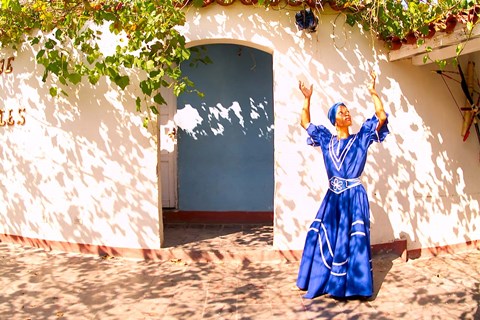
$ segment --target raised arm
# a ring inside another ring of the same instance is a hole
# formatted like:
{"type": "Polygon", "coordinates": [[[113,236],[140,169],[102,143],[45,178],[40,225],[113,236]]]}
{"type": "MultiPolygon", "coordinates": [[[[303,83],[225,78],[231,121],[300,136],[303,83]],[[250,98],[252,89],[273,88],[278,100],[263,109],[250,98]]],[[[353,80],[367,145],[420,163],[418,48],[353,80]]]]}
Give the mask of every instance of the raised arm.
{"type": "Polygon", "coordinates": [[[372,97],[374,104],[375,109],[375,113],[379,121],[377,128],[377,131],[382,127],[385,122],[387,118],[387,116],[385,112],[383,104],[378,95],[375,88],[376,76],[375,72],[371,70],[371,81],[368,87],[368,89],[372,97]]]}
{"type": "Polygon", "coordinates": [[[313,92],[313,83],[308,89],[300,80],[299,82],[299,88],[303,94],[304,95],[304,99],[303,106],[301,114],[301,126],[306,129],[307,129],[308,126],[310,122],[310,102],[311,96],[313,92]]]}

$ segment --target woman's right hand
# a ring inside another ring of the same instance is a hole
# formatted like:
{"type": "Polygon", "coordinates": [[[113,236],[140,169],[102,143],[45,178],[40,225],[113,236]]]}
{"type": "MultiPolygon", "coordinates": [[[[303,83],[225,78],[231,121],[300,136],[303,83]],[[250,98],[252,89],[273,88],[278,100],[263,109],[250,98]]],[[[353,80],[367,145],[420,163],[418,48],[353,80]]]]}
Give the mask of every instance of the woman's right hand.
{"type": "Polygon", "coordinates": [[[313,84],[309,87],[311,88],[306,87],[304,83],[301,81],[299,81],[299,88],[303,94],[305,98],[310,99],[311,96],[313,92],[313,84]]]}

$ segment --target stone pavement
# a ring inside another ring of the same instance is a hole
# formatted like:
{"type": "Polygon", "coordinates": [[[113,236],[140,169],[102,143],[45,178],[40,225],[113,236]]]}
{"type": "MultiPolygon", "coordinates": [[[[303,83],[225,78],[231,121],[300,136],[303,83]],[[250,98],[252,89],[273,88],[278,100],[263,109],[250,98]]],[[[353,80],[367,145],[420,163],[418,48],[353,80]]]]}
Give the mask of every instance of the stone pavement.
{"type": "MultiPolygon", "coordinates": [[[[480,251],[476,250],[426,259],[411,260],[405,263],[401,259],[391,255],[374,256],[375,297],[368,301],[349,300],[341,302],[325,295],[312,300],[302,299],[302,293],[295,286],[298,261],[291,262],[265,261],[259,262],[233,259],[202,262],[174,259],[163,261],[149,261],[87,255],[44,250],[7,243],[0,243],[0,319],[166,319],[251,319],[286,319],[290,320],[315,319],[480,319],[480,251]]],[[[237,243],[237,248],[230,248],[230,254],[236,250],[242,250],[241,244],[248,244],[260,250],[267,250],[266,244],[272,242],[268,227],[243,227],[239,229],[206,227],[198,228],[175,226],[167,229],[167,235],[176,236],[169,246],[179,249],[193,246],[198,250],[207,250],[237,243]],[[195,241],[189,243],[185,235],[188,230],[195,241]]]]}

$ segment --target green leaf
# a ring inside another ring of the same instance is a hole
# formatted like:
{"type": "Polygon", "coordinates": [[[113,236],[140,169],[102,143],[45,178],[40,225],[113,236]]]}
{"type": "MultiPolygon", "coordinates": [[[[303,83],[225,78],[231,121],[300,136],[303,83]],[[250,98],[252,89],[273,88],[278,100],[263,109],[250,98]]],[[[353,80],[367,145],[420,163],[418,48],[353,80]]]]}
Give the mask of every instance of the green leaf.
{"type": "Polygon", "coordinates": [[[162,93],[158,93],[154,96],[154,100],[157,104],[162,105],[166,105],[166,102],[161,94],[162,93]]]}
{"type": "Polygon", "coordinates": [[[456,57],[452,59],[452,63],[453,67],[456,67],[454,68],[458,67],[458,58],[456,57]]]}
{"type": "Polygon", "coordinates": [[[136,101],[136,111],[139,112],[141,111],[141,99],[138,97],[137,96],[135,103],[136,101]]]}
{"type": "Polygon", "coordinates": [[[174,93],[177,97],[178,96],[183,92],[185,91],[186,87],[185,83],[179,83],[174,86],[174,93]]]}
{"type": "Polygon", "coordinates": [[[20,5],[19,1],[3,0],[2,0],[2,8],[8,8],[12,9],[12,11],[16,12],[20,12],[21,10],[21,3],[20,5]]]}
{"type": "Polygon", "coordinates": [[[97,73],[93,73],[95,74],[91,74],[88,76],[89,82],[93,85],[95,85],[98,81],[100,77],[101,76],[97,73]]]}
{"type": "Polygon", "coordinates": [[[55,62],[49,64],[47,68],[48,70],[57,75],[60,73],[61,68],[61,64],[59,62],[55,61],[55,62]]]}
{"type": "Polygon", "coordinates": [[[467,26],[467,30],[470,31],[474,30],[473,29],[474,24],[473,21],[468,21],[466,25],[467,26]]]}
{"type": "Polygon", "coordinates": [[[7,9],[9,7],[10,1],[11,0],[2,0],[1,4],[1,8],[3,9],[7,9]]]}
{"type": "Polygon", "coordinates": [[[43,82],[45,83],[48,77],[49,73],[48,69],[45,69],[44,73],[42,77],[42,82],[43,82]]]}
{"type": "Polygon", "coordinates": [[[444,60],[436,60],[437,65],[438,65],[441,70],[444,70],[447,64],[448,63],[444,60]]]}
{"type": "Polygon", "coordinates": [[[151,106],[149,107],[151,111],[151,112],[155,114],[156,115],[160,114],[159,113],[158,110],[155,106],[151,106]]]}
{"type": "Polygon", "coordinates": [[[63,31],[61,29],[57,29],[55,33],[55,37],[57,40],[61,40],[62,38],[63,31]]]}
{"type": "Polygon", "coordinates": [[[161,70],[154,70],[150,72],[149,73],[149,77],[151,78],[155,78],[159,75],[163,75],[164,74],[163,69],[159,69],[161,70]]]}
{"type": "Polygon", "coordinates": [[[419,28],[418,27],[418,31],[422,33],[423,35],[427,35],[428,34],[430,30],[428,25],[425,25],[423,26],[419,28]]]}
{"type": "Polygon", "coordinates": [[[48,49],[53,49],[56,44],[56,43],[57,42],[52,39],[48,39],[50,40],[46,41],[45,46],[48,49]]]}
{"type": "Polygon", "coordinates": [[[98,71],[99,73],[104,74],[106,73],[106,65],[103,63],[97,62],[95,65],[95,67],[98,71]]]}
{"type": "Polygon", "coordinates": [[[118,76],[114,78],[114,81],[123,91],[129,83],[130,82],[130,78],[127,76],[118,76]]]}
{"type": "Polygon", "coordinates": [[[37,53],[36,58],[37,60],[42,57],[43,57],[44,53],[45,55],[45,50],[41,49],[43,50],[41,50],[37,53]]]}
{"type": "Polygon", "coordinates": [[[190,51],[188,50],[181,50],[181,58],[184,60],[188,60],[190,57],[190,51]]]}
{"type": "Polygon", "coordinates": [[[347,15],[346,19],[346,23],[352,27],[355,25],[356,21],[356,19],[354,15],[347,15]]]}
{"type": "Polygon", "coordinates": [[[149,96],[151,95],[153,90],[152,86],[151,81],[147,80],[145,80],[140,83],[140,87],[142,91],[144,94],[149,96]]]}
{"type": "Polygon", "coordinates": [[[58,88],[56,87],[51,87],[49,90],[50,95],[53,97],[57,96],[58,92],[58,88]]]}
{"type": "Polygon", "coordinates": [[[87,62],[91,64],[94,64],[92,63],[96,60],[94,56],[92,55],[87,55],[87,62]]]}
{"type": "Polygon", "coordinates": [[[40,41],[39,37],[34,37],[31,41],[30,43],[33,45],[35,45],[39,43],[40,41]]]}
{"type": "Polygon", "coordinates": [[[148,60],[145,65],[145,69],[148,70],[150,70],[154,68],[155,66],[155,62],[152,60],[148,60]]]}
{"type": "Polygon", "coordinates": [[[108,12],[102,11],[102,16],[103,20],[110,21],[115,21],[117,18],[117,16],[113,13],[112,12],[108,12]]]}
{"type": "Polygon", "coordinates": [[[105,71],[106,74],[115,81],[115,79],[119,77],[118,73],[114,68],[108,67],[107,67],[105,71]]]}
{"type": "Polygon", "coordinates": [[[463,49],[463,45],[461,43],[457,45],[456,48],[456,53],[457,55],[460,54],[463,49]]]}
{"type": "Polygon", "coordinates": [[[75,85],[81,82],[82,78],[82,76],[80,74],[76,73],[72,73],[68,75],[68,77],[69,81],[75,85]]]}

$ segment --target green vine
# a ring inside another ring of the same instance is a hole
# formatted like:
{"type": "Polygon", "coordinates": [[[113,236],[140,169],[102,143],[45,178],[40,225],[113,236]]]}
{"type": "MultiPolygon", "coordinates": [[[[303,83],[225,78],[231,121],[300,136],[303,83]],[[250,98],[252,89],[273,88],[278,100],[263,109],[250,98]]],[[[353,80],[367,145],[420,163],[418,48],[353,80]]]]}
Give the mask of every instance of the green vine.
{"type": "MultiPolygon", "coordinates": [[[[63,89],[81,83],[85,78],[94,86],[102,77],[106,77],[123,90],[131,83],[132,69],[143,76],[139,84],[142,94],[135,99],[138,112],[158,114],[158,106],[166,103],[159,89],[168,86],[177,95],[187,90],[195,91],[193,83],[181,74],[181,62],[191,59],[195,63],[209,63],[208,58],[203,55],[201,50],[186,48],[185,38],[174,28],[185,23],[184,8],[191,3],[199,7],[215,0],[99,0],[95,1],[81,0],[0,0],[0,41],[2,48],[9,47],[15,49],[26,43],[37,49],[36,61],[44,67],[43,81],[52,78],[54,85],[50,89],[50,95],[69,94],[63,89]],[[120,40],[110,53],[103,52],[100,45],[101,41],[112,37],[111,32],[120,40]],[[109,33],[102,32],[102,27],[108,27],[109,33]]],[[[360,25],[390,45],[395,39],[404,40],[410,32],[421,36],[427,35],[432,24],[445,20],[449,16],[473,11],[476,18],[480,10],[476,0],[323,0],[341,9],[347,15],[347,23],[352,26],[360,25]]],[[[264,7],[278,5],[279,0],[250,0],[264,7]]],[[[477,20],[467,20],[467,27],[471,34],[477,20]]],[[[294,0],[315,6],[318,0],[294,0]]],[[[457,52],[458,56],[464,48],[459,46],[457,52]]],[[[149,124],[147,115],[143,125],[149,124]]]]}
{"type": "MultiPolygon", "coordinates": [[[[145,75],[139,85],[142,95],[136,99],[137,111],[158,114],[158,106],[166,103],[159,89],[163,87],[171,87],[177,95],[189,88],[193,88],[193,83],[181,73],[180,64],[191,57],[192,51],[185,47],[185,39],[174,27],[185,24],[185,14],[170,0],[130,0],[120,1],[108,0],[91,2],[86,0],[2,0],[0,11],[0,40],[2,47],[10,47],[14,49],[26,42],[38,49],[36,57],[37,62],[44,66],[43,82],[53,76],[55,85],[50,90],[50,95],[69,94],[61,88],[79,84],[85,78],[94,86],[101,77],[107,77],[121,89],[125,89],[131,82],[129,69],[141,70],[145,75]],[[102,52],[99,44],[103,37],[113,37],[101,32],[101,26],[108,26],[110,32],[118,36],[120,42],[109,55],[102,52]]],[[[145,117],[144,125],[148,125],[148,117],[145,117]]]]}
{"type": "Polygon", "coordinates": [[[347,16],[347,22],[352,26],[359,24],[366,30],[370,30],[380,39],[384,41],[391,47],[393,41],[408,41],[408,37],[412,35],[415,40],[420,39],[419,44],[424,43],[421,39],[426,37],[430,32],[435,31],[432,28],[443,31],[446,22],[449,18],[454,17],[467,15],[465,22],[469,31],[473,30],[480,8],[477,0],[379,0],[333,0],[337,6],[344,8],[344,12],[347,16]]]}

